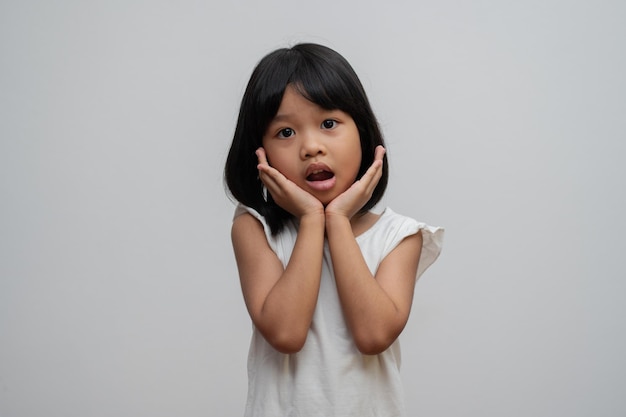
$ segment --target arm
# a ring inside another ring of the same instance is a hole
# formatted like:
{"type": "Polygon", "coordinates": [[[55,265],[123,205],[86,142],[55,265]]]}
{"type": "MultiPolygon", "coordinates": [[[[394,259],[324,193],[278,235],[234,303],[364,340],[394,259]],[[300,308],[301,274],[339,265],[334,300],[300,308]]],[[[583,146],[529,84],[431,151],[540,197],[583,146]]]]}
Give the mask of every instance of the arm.
{"type": "Polygon", "coordinates": [[[305,341],[317,300],[320,282],[324,231],[324,220],[322,215],[301,218],[299,232],[290,260],[285,268],[269,246],[262,225],[252,216],[246,213],[236,218],[232,228],[232,240],[245,303],[254,324],[269,343],[276,349],[284,353],[294,353],[301,349],[305,341]]]}
{"type": "Polygon", "coordinates": [[[259,159],[259,176],[276,202],[295,216],[300,222],[298,234],[289,262],[285,268],[270,247],[261,224],[248,213],[235,218],[232,230],[232,240],[245,302],[254,325],[274,348],[284,353],[291,353],[299,351],[305,342],[315,308],[320,284],[324,237],[324,214],[323,207],[319,201],[287,179],[277,170],[269,166],[264,150],[260,148],[257,152],[259,159]]]}
{"type": "Polygon", "coordinates": [[[379,146],[376,150],[374,162],[360,180],[330,203],[325,209],[326,229],[335,275],[336,284],[345,318],[358,348],[361,352],[368,354],[377,354],[388,348],[398,336],[406,324],[411,306],[416,274],[422,243],[421,233],[405,238],[381,263],[374,277],[369,270],[354,236],[351,221],[360,221],[354,216],[370,197],[381,176],[384,148],[379,146]]]}
{"type": "Polygon", "coordinates": [[[349,220],[339,216],[331,217],[327,216],[327,225],[328,237],[338,291],[345,317],[358,349],[365,354],[377,354],[388,348],[396,339],[403,329],[408,319],[413,297],[417,269],[422,243],[421,232],[407,237],[382,261],[374,277],[367,266],[352,232],[349,220]]]}

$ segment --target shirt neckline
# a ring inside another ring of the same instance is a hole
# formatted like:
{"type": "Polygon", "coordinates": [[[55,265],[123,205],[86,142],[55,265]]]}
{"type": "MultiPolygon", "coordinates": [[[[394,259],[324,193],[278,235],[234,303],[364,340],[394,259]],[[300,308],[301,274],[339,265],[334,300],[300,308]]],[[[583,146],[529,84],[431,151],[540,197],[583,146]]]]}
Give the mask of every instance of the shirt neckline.
{"type": "Polygon", "coordinates": [[[380,214],[378,218],[370,227],[360,234],[354,237],[357,241],[362,240],[364,239],[376,229],[381,222],[381,221],[391,210],[387,207],[386,206],[380,214]]]}

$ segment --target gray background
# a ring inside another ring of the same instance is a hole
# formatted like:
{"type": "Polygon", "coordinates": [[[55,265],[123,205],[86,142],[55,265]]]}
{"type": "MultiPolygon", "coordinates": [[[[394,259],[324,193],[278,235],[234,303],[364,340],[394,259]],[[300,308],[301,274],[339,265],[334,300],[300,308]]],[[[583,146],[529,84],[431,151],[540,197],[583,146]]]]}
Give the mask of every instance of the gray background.
{"type": "Polygon", "coordinates": [[[229,236],[233,205],[223,193],[221,173],[244,87],[256,62],[270,50],[300,41],[321,42],[337,50],[351,62],[364,83],[388,140],[392,179],[384,202],[396,211],[448,229],[443,255],[418,283],[412,316],[403,335],[403,370],[410,416],[626,416],[625,219],[626,3],[619,1],[389,1],[243,2],[175,1],[19,1],[0,2],[0,416],[236,416],[242,413],[246,390],[246,357],[251,327],[241,297],[229,236]]]}

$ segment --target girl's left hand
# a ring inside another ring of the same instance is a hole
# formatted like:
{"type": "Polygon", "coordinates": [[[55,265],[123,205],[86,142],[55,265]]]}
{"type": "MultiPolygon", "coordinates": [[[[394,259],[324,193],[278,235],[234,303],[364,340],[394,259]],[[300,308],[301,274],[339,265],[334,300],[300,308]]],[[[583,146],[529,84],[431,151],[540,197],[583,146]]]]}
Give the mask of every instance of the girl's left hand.
{"type": "Polygon", "coordinates": [[[386,151],[384,147],[380,145],[376,147],[374,161],[362,177],[358,180],[348,189],[333,200],[326,206],[325,211],[326,215],[337,215],[344,216],[351,219],[369,200],[382,175],[383,158],[386,151]]]}

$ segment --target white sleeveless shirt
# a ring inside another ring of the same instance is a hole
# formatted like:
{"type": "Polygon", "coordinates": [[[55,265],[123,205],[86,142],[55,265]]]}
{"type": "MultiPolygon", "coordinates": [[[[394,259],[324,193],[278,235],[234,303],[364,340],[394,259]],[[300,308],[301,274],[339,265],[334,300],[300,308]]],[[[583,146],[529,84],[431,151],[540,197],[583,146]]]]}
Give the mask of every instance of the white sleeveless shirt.
{"type": "MultiPolygon", "coordinates": [[[[325,242],[320,289],[316,307],[304,347],[296,354],[283,354],[274,349],[253,326],[253,331],[248,360],[248,392],[245,417],[394,417],[405,416],[404,399],[399,369],[401,361],[399,339],[386,350],[378,355],[364,355],[358,351],[344,319],[335,283],[331,257],[327,242],[325,242]]],[[[370,271],[374,274],[382,260],[406,237],[422,230],[423,244],[417,274],[417,278],[435,261],[441,250],[444,229],[427,225],[397,214],[387,207],[372,227],[356,238],[370,271]]],[[[297,237],[297,223],[291,220],[278,235],[272,236],[269,228],[263,217],[253,209],[239,205],[236,210],[235,217],[247,211],[262,223],[270,246],[285,267],[288,262],[297,237]]]]}

